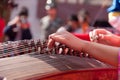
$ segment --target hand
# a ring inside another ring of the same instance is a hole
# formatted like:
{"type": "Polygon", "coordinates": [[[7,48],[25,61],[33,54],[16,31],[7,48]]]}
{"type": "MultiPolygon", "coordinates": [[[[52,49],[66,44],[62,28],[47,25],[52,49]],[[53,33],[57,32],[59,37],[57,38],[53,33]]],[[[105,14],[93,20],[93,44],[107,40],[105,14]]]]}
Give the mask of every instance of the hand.
{"type": "Polygon", "coordinates": [[[76,37],[72,34],[66,31],[60,31],[62,32],[57,32],[53,34],[52,33],[49,37],[48,44],[48,48],[52,48],[54,46],[55,42],[58,42],[66,45],[71,48],[75,50],[77,50],[81,51],[82,47],[82,44],[84,41],[76,37]]]}
{"type": "MultiPolygon", "coordinates": [[[[120,37],[115,35],[108,31],[104,29],[96,29],[90,32],[91,35],[89,35],[94,37],[97,36],[97,42],[100,43],[114,46],[120,46],[119,44],[120,38],[120,37]]],[[[94,43],[94,40],[93,41],[94,43]]]]}

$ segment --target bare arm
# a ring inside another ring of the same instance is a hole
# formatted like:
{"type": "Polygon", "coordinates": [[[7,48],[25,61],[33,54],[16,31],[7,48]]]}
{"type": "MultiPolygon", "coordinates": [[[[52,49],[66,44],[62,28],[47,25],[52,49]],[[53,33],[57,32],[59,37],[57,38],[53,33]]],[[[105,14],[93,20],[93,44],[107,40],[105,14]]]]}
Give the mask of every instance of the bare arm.
{"type": "Polygon", "coordinates": [[[110,46],[96,43],[92,42],[89,42],[83,41],[83,51],[87,52],[89,54],[95,58],[106,63],[116,66],[118,66],[118,58],[119,48],[117,47],[110,46]]]}
{"type": "Polygon", "coordinates": [[[64,31],[62,32],[55,33],[51,35],[50,34],[48,45],[50,49],[54,44],[54,42],[59,42],[65,44],[70,47],[77,50],[81,51],[85,51],[86,52],[95,58],[99,60],[115,66],[118,66],[118,55],[119,49],[118,47],[114,47],[110,46],[97,43],[85,41],[77,38],[73,35],[68,32],[64,31]]]}

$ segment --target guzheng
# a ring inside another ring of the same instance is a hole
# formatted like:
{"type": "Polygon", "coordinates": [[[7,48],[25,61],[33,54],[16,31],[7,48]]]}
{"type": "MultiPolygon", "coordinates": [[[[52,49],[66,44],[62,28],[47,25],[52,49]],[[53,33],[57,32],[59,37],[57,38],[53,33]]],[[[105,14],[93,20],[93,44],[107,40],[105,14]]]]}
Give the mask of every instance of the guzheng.
{"type": "Polygon", "coordinates": [[[52,53],[57,54],[69,55],[80,56],[85,56],[83,57],[88,56],[89,58],[88,54],[84,54],[81,52],[76,51],[72,49],[71,49],[63,44],[59,44],[55,45],[53,49],[48,49],[47,46],[47,41],[40,42],[42,41],[38,40],[21,40],[19,41],[15,41],[13,42],[9,41],[4,43],[0,43],[0,58],[9,57],[19,55],[33,52],[37,52],[41,54],[54,54],[52,53]]]}
{"type": "Polygon", "coordinates": [[[1,43],[0,46],[0,58],[1,56],[0,63],[0,76],[3,78],[7,78],[7,80],[102,80],[117,80],[118,76],[117,75],[117,69],[109,65],[96,60],[87,54],[82,53],[84,52],[79,52],[72,49],[62,44],[59,44],[55,45],[53,49],[49,50],[47,47],[47,41],[40,42],[42,41],[38,40],[20,40],[22,41],[9,42],[1,43]],[[28,53],[30,54],[27,54],[28,53]],[[63,55],[60,55],[61,54],[63,55]],[[20,56],[17,56],[18,55],[20,56]]]}

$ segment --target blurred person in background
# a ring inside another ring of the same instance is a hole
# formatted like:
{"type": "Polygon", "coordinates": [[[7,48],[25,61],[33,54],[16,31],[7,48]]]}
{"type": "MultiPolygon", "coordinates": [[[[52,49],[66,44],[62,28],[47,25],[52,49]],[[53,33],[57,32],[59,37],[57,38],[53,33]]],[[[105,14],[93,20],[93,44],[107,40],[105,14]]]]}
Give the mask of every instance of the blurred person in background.
{"type": "Polygon", "coordinates": [[[19,16],[17,16],[12,20],[8,23],[7,27],[5,27],[4,31],[5,37],[6,35],[9,41],[22,40],[27,39],[31,39],[32,37],[30,29],[30,25],[27,19],[28,19],[28,9],[25,7],[23,7],[18,15],[19,16]]]}
{"type": "Polygon", "coordinates": [[[57,5],[55,1],[56,0],[47,0],[45,8],[47,13],[47,15],[40,20],[40,27],[41,27],[44,34],[44,38],[47,39],[49,35],[55,32],[56,32],[57,29],[60,28],[61,24],[62,26],[62,21],[57,15],[57,5]]]}
{"type": "Polygon", "coordinates": [[[81,9],[78,13],[78,17],[80,25],[82,29],[82,33],[88,33],[89,31],[89,22],[90,24],[89,18],[90,20],[89,12],[87,10],[83,9],[81,9]]]}
{"type": "Polygon", "coordinates": [[[5,21],[2,17],[0,13],[0,41],[1,43],[4,39],[3,31],[5,26],[5,21]]]}
{"type": "MultiPolygon", "coordinates": [[[[98,37],[97,41],[98,43],[107,44],[114,46],[116,46],[120,47],[120,43],[119,45],[120,41],[120,37],[118,37],[119,33],[118,35],[114,35],[110,32],[104,29],[97,29],[93,30],[92,32],[90,32],[92,36],[97,36],[98,37]]],[[[109,7],[107,11],[108,11],[108,20],[112,27],[113,27],[119,31],[120,31],[120,0],[113,0],[112,5],[109,7]]]]}
{"type": "Polygon", "coordinates": [[[81,28],[80,27],[78,18],[76,14],[73,14],[69,16],[67,22],[68,23],[64,26],[63,26],[56,31],[67,30],[68,32],[75,33],[81,33],[81,28]]]}
{"type": "MultiPolygon", "coordinates": [[[[114,37],[113,38],[113,34],[110,32],[104,29],[96,29],[91,32],[90,33],[94,36],[98,36],[97,42],[100,43],[105,44],[109,44],[113,46],[115,45],[116,46],[120,47],[120,43],[119,45],[120,41],[119,37],[117,35],[114,37]]],[[[120,31],[120,0],[113,0],[112,5],[107,9],[108,13],[108,20],[112,27],[113,27],[119,31],[120,31]]]]}
{"type": "Polygon", "coordinates": [[[108,9],[108,20],[109,22],[112,26],[113,27],[120,31],[120,0],[113,0],[112,4],[108,9]]]}

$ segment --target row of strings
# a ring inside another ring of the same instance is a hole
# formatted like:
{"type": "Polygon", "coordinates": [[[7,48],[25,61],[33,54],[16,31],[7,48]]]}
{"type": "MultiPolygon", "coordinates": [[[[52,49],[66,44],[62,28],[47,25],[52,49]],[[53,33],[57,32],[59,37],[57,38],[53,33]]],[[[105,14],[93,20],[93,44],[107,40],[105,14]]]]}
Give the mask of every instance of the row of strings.
{"type": "Polygon", "coordinates": [[[68,47],[63,44],[59,44],[53,45],[55,46],[51,49],[48,49],[47,45],[47,41],[40,41],[40,39],[38,40],[23,40],[11,42],[10,41],[3,43],[0,44],[0,58],[2,58],[14,56],[25,54],[34,52],[38,54],[58,54],[69,55],[83,57],[92,57],[88,55],[88,54],[74,50],[68,47]]]}

